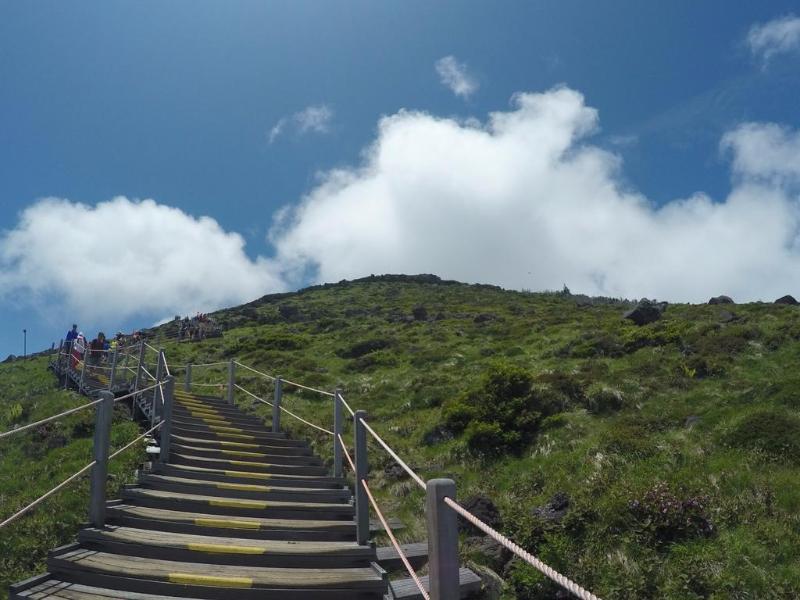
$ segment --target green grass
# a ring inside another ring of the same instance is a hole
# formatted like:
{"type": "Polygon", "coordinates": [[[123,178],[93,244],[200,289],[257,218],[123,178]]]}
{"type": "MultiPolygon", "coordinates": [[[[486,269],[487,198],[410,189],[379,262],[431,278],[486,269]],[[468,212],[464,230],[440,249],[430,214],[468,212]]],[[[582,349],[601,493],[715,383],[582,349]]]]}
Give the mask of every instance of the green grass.
{"type": "MultiPolygon", "coordinates": [[[[91,462],[94,410],[88,409],[0,441],[0,521],[9,516],[91,462]]],[[[45,571],[46,551],[74,540],[79,524],[86,522],[88,506],[88,473],[0,531],[0,598],[6,598],[9,584],[45,571]]],[[[56,379],[47,369],[47,358],[35,358],[0,365],[0,431],[42,419],[87,402],[86,398],[57,388],[56,379]]],[[[143,453],[132,449],[109,463],[109,497],[114,497],[120,485],[132,481],[136,465],[142,461],[143,453]]],[[[138,435],[139,428],[128,419],[127,410],[120,406],[115,411],[111,442],[112,448],[117,448],[138,435]]]]}
{"type": "MultiPolygon", "coordinates": [[[[236,358],[263,371],[329,390],[340,384],[351,407],[368,410],[370,423],[425,478],[443,476],[455,478],[461,499],[476,493],[488,495],[502,511],[504,532],[555,567],[604,598],[792,598],[800,596],[800,498],[796,432],[800,415],[800,377],[795,373],[800,353],[800,310],[762,303],[726,307],[671,305],[661,321],[639,328],[620,319],[627,305],[608,301],[591,302],[562,293],[535,294],[441,282],[375,278],[269,297],[213,315],[225,329],[224,337],[190,344],[161,339],[171,367],[180,380],[179,365],[236,358]],[[542,416],[531,442],[498,456],[474,451],[463,434],[431,444],[429,437],[444,425],[443,411],[463,397],[481,398],[485,375],[497,365],[519,367],[550,397],[561,398],[555,413],[542,416]],[[558,492],[567,493],[571,506],[561,522],[546,522],[532,512],[558,492]],[[724,324],[722,309],[733,311],[740,318],[724,324]]],[[[423,496],[409,480],[396,481],[383,476],[389,457],[376,445],[371,447],[372,486],[385,513],[402,518],[410,526],[399,536],[404,542],[424,539],[423,496]]],[[[528,567],[512,564],[506,568],[504,598],[553,598],[553,587],[528,567]]],[[[308,420],[330,428],[332,419],[331,400],[286,386],[285,405],[308,420]]],[[[40,523],[39,556],[58,539],[67,539],[84,514],[77,487],[74,505],[57,507],[63,526],[54,520],[40,523]]],[[[284,415],[283,424],[293,435],[311,439],[324,459],[331,457],[331,440],[284,415]]],[[[35,371],[14,374],[19,390],[51,385],[50,375],[35,371]]],[[[238,383],[269,400],[272,384],[240,369],[238,383]]],[[[194,371],[195,381],[224,382],[225,367],[194,371]]],[[[6,545],[16,557],[35,555],[21,535],[6,545]]],[[[266,417],[271,409],[237,393],[237,404],[266,417]]],[[[77,466],[88,441],[74,440],[68,445],[77,466]]],[[[464,560],[489,563],[465,544],[464,560]]],[[[13,580],[40,567],[35,563],[15,568],[13,580]]],[[[5,466],[1,480],[5,487],[11,467],[5,466]]],[[[171,325],[153,331],[167,336],[171,325]]]]}

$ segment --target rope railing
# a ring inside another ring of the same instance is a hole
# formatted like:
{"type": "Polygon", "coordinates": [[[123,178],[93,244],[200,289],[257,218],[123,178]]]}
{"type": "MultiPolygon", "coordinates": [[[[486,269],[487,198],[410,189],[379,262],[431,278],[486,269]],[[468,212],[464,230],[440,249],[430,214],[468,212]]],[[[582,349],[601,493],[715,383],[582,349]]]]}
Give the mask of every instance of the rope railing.
{"type": "Polygon", "coordinates": [[[25,431],[32,428],[64,417],[95,405],[102,401],[102,398],[94,401],[65,411],[56,415],[4,432],[0,434],[0,439],[18,433],[25,431]]]}
{"type": "Polygon", "coordinates": [[[410,476],[418,485],[424,489],[426,488],[426,484],[424,480],[403,461],[397,454],[374,430],[364,419],[360,419],[360,423],[364,425],[366,429],[374,438],[410,476]]]}
{"type": "Polygon", "coordinates": [[[333,393],[322,390],[308,386],[303,385],[298,383],[283,379],[283,384],[291,385],[303,389],[324,395],[332,397],[335,395],[333,393]]]}
{"type": "Polygon", "coordinates": [[[190,384],[191,386],[210,387],[224,387],[227,385],[224,383],[204,383],[191,381],[190,384]]]}
{"type": "Polygon", "coordinates": [[[235,364],[239,366],[249,370],[270,380],[274,382],[277,378],[257,370],[249,366],[244,364],[237,361],[234,361],[235,364]]]}
{"type": "Polygon", "coordinates": [[[344,397],[343,397],[340,392],[339,397],[340,401],[341,400],[343,406],[344,406],[351,416],[354,416],[355,414],[354,412],[346,401],[344,397]]]}
{"type": "Polygon", "coordinates": [[[160,422],[124,446],[108,456],[108,461],[114,458],[128,449],[138,442],[158,429],[164,424],[164,421],[160,421],[160,422]]]}
{"type": "MultiPolygon", "coordinates": [[[[288,414],[296,419],[313,428],[332,436],[335,434],[331,431],[319,426],[304,419],[281,405],[279,405],[280,410],[288,414]]],[[[258,401],[273,407],[274,404],[261,398],[235,383],[235,387],[244,392],[258,401]]]]}
{"type": "MultiPolygon", "coordinates": [[[[366,481],[361,478],[360,483],[363,487],[371,504],[399,557],[425,600],[430,600],[430,597],[407,558],[388,523],[373,496],[366,481]]],[[[337,434],[338,441],[347,460],[354,474],[357,472],[353,461],[342,438],[341,434],[337,434]]]]}
{"type": "Polygon", "coordinates": [[[0,523],[0,529],[14,521],[25,514],[45,500],[91,469],[98,462],[93,460],[93,461],[68,478],[57,485],[49,491],[24,507],[0,523]]]}
{"type": "Polygon", "coordinates": [[[582,600],[600,600],[597,596],[586,590],[576,583],[556,571],[503,535],[493,529],[464,508],[455,501],[446,497],[443,501],[459,515],[520,558],[535,568],[547,577],[582,600]]]}

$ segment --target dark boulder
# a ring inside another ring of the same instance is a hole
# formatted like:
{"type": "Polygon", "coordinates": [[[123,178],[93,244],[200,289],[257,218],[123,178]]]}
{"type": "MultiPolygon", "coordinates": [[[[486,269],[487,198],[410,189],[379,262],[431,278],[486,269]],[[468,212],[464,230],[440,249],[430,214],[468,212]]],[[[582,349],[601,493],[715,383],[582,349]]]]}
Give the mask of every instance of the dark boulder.
{"type": "Polygon", "coordinates": [[[490,566],[490,568],[497,572],[502,571],[505,565],[512,557],[512,553],[494,539],[487,536],[473,536],[466,539],[466,545],[477,554],[482,557],[484,562],[490,566]]]}
{"type": "Polygon", "coordinates": [[[567,513],[570,503],[569,497],[563,492],[557,492],[549,501],[547,504],[533,509],[531,514],[546,521],[555,522],[560,522],[567,513]]]}
{"type": "Polygon", "coordinates": [[[477,324],[493,321],[498,319],[497,315],[489,313],[481,313],[474,317],[473,321],[477,324]]]}
{"type": "MultiPolygon", "coordinates": [[[[501,530],[503,523],[502,518],[496,505],[486,496],[478,494],[471,496],[460,502],[461,506],[485,523],[496,530],[501,530]]],[[[479,530],[463,519],[459,519],[459,530],[483,535],[483,532],[479,530]]]]}
{"type": "Polygon", "coordinates": [[[428,318],[428,312],[425,306],[420,305],[412,308],[412,314],[413,318],[417,321],[426,321],[428,318]]]}
{"type": "Polygon", "coordinates": [[[630,320],[639,326],[654,322],[660,319],[667,307],[667,302],[657,302],[646,299],[642,299],[635,307],[624,314],[623,318],[630,320]]]}
{"type": "Polygon", "coordinates": [[[708,304],[712,305],[725,304],[735,304],[732,298],[728,296],[724,295],[719,296],[713,297],[709,299],[708,304]]]}
{"type": "Polygon", "coordinates": [[[740,318],[735,314],[726,310],[722,310],[719,314],[719,323],[729,323],[737,320],[740,318]]]}
{"type": "Polygon", "coordinates": [[[782,297],[775,300],[773,304],[792,305],[796,305],[800,304],[792,295],[786,295],[782,297]]]}
{"type": "Polygon", "coordinates": [[[404,468],[399,464],[395,462],[392,462],[384,467],[383,471],[385,476],[387,480],[393,481],[397,481],[408,478],[408,475],[404,468]]]}
{"type": "Polygon", "coordinates": [[[299,320],[300,315],[300,311],[298,307],[293,305],[287,304],[281,304],[278,308],[278,312],[283,319],[287,321],[295,321],[299,320]]]}
{"type": "Polygon", "coordinates": [[[441,425],[437,425],[425,433],[422,438],[422,443],[427,446],[431,446],[437,444],[453,439],[454,436],[451,430],[441,425]]]}

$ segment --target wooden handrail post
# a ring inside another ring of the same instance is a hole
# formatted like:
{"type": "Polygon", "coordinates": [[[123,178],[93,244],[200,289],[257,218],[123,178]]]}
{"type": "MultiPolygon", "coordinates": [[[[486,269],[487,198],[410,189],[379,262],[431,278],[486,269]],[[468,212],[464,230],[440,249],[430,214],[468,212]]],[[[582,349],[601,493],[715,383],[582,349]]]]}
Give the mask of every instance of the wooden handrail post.
{"type": "Polygon", "coordinates": [[[432,600],[457,600],[460,596],[459,573],[458,529],[457,514],[443,502],[446,497],[456,501],[456,483],[450,479],[431,479],[426,483],[426,516],[428,539],[430,592],[432,600]]]}
{"type": "Polygon", "coordinates": [[[367,418],[367,411],[359,410],[354,413],[355,470],[355,502],[357,533],[357,544],[366,545],[369,539],[369,507],[367,494],[361,482],[368,479],[367,441],[366,429],[361,421],[367,418]]]}
{"type": "Polygon", "coordinates": [[[282,379],[278,376],[274,382],[274,396],[272,410],[272,431],[276,433],[280,432],[280,408],[282,396],[282,379]]]}
{"type": "MultiPolygon", "coordinates": [[[[160,411],[160,404],[158,400],[159,395],[162,391],[160,387],[154,387],[153,392],[151,409],[151,426],[156,424],[160,411]]],[[[162,379],[162,364],[164,352],[163,349],[159,349],[156,368],[155,383],[158,384],[162,379]]]]}
{"type": "Polygon", "coordinates": [[[343,473],[342,463],[343,459],[343,453],[339,438],[343,431],[341,388],[336,388],[334,392],[334,424],[333,455],[334,464],[333,473],[334,477],[342,477],[343,473]]]}
{"type": "Polygon", "coordinates": [[[144,343],[144,339],[140,343],[138,359],[135,382],[134,387],[134,391],[139,391],[141,384],[142,372],[145,348],[144,343]]]}
{"type": "Polygon", "coordinates": [[[191,392],[192,372],[192,364],[188,363],[186,366],[186,373],[184,385],[184,391],[191,392]]]}
{"type": "Polygon", "coordinates": [[[110,438],[110,434],[114,404],[114,394],[108,391],[101,391],[99,394],[103,401],[97,404],[94,435],[93,456],[95,463],[91,470],[89,520],[94,527],[103,527],[105,523],[106,507],[106,486],[108,470],[108,461],[110,438]]]}
{"type": "Polygon", "coordinates": [[[167,376],[163,387],[164,391],[163,423],[160,430],[160,450],[159,461],[165,464],[168,460],[170,451],[171,431],[174,394],[174,386],[175,380],[173,376],[167,376]]]}
{"type": "Polygon", "coordinates": [[[115,347],[112,357],[112,363],[110,376],[109,381],[109,391],[113,391],[116,381],[116,372],[118,357],[118,347],[115,347]]]}
{"type": "Polygon", "coordinates": [[[228,404],[234,404],[235,378],[235,364],[234,359],[230,359],[228,366],[228,373],[227,396],[227,400],[228,404]]]}

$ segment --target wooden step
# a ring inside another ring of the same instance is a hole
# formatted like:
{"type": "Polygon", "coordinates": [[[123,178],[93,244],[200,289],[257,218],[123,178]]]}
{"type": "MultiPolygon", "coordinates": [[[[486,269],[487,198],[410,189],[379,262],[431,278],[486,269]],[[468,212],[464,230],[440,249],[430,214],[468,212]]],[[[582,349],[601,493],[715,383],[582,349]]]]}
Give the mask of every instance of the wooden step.
{"type": "Polygon", "coordinates": [[[181,435],[187,437],[196,437],[201,436],[213,440],[224,440],[229,441],[254,443],[292,447],[297,446],[307,446],[305,442],[283,438],[276,437],[272,434],[262,433],[239,433],[207,428],[202,428],[173,421],[172,432],[176,435],[181,435]]]}
{"type": "Polygon", "coordinates": [[[176,509],[234,516],[242,516],[293,519],[353,520],[354,509],[351,504],[343,504],[308,502],[290,502],[224,498],[200,494],[192,494],[140,488],[125,488],[120,492],[123,500],[137,505],[174,510],[176,509]]]}
{"type": "Polygon", "coordinates": [[[147,600],[201,600],[200,598],[190,599],[171,596],[158,595],[89,586],[65,581],[54,577],[49,573],[37,577],[35,582],[22,582],[10,588],[9,600],[147,600]],[[28,584],[23,588],[21,584],[28,584]]]}
{"type": "Polygon", "coordinates": [[[173,415],[183,419],[198,419],[221,420],[231,423],[239,424],[269,431],[263,421],[254,417],[247,416],[236,413],[221,413],[221,412],[203,409],[195,409],[189,408],[179,405],[175,405],[173,415]]]}
{"type": "Polygon", "coordinates": [[[377,598],[386,592],[385,576],[377,566],[335,569],[280,568],[219,565],[127,556],[81,548],[52,555],[47,562],[50,572],[65,580],[77,583],[142,592],[186,597],[195,595],[201,598],[225,598],[299,600],[303,598],[365,598],[377,598]]]}
{"type": "Polygon", "coordinates": [[[234,517],[215,514],[188,512],[181,510],[171,510],[126,504],[114,504],[106,507],[109,523],[139,528],[214,536],[237,537],[253,539],[316,540],[342,540],[353,541],[355,537],[355,525],[354,521],[334,520],[317,520],[234,517]]]}
{"type": "MultiPolygon", "coordinates": [[[[384,569],[389,572],[396,571],[405,571],[405,567],[401,559],[393,545],[383,547],[376,548],[376,562],[384,569]]],[[[428,561],[428,542],[417,542],[415,543],[401,544],[400,546],[404,554],[414,569],[418,570],[424,566],[428,561]]]]}
{"type": "Polygon", "coordinates": [[[324,489],[281,487],[250,482],[246,483],[212,482],[195,479],[156,474],[140,473],[139,484],[143,487],[169,491],[190,493],[221,497],[255,499],[259,500],[296,501],[306,500],[316,502],[348,503],[352,497],[349,489],[324,489]]]}
{"type": "Polygon", "coordinates": [[[248,460],[246,461],[263,462],[273,464],[296,465],[322,465],[321,459],[312,455],[305,455],[277,454],[258,452],[236,448],[222,448],[218,449],[202,446],[191,446],[180,443],[172,443],[171,449],[182,454],[223,459],[248,460]]]}
{"type": "Polygon", "coordinates": [[[251,442],[234,442],[215,439],[182,436],[173,434],[171,437],[174,442],[190,446],[199,446],[213,448],[218,448],[258,452],[262,452],[270,454],[284,454],[300,456],[303,455],[312,455],[312,450],[306,445],[284,446],[269,444],[263,444],[251,442]]]}
{"type": "Polygon", "coordinates": [[[109,526],[103,529],[93,528],[81,529],[77,539],[82,546],[110,553],[175,561],[246,566],[297,568],[335,568],[368,567],[375,559],[375,547],[361,546],[353,542],[331,541],[311,541],[259,540],[235,537],[216,537],[193,534],[185,534],[148,529],[140,529],[121,526],[109,526]]]}
{"type": "Polygon", "coordinates": [[[216,468],[225,470],[300,475],[327,475],[327,470],[324,466],[306,465],[282,465],[263,462],[218,459],[174,452],[170,452],[170,463],[176,465],[188,465],[209,468],[216,468]]]}
{"type": "MultiPolygon", "coordinates": [[[[410,578],[393,580],[389,583],[390,591],[385,598],[389,600],[422,600],[423,598],[415,582],[410,578]]],[[[460,568],[459,572],[460,594],[460,598],[466,598],[471,596],[480,592],[482,587],[481,580],[474,572],[467,568],[460,568]]],[[[430,592],[430,585],[429,576],[426,575],[419,578],[426,591],[430,592]]]]}
{"type": "Polygon", "coordinates": [[[236,483],[251,483],[266,482],[274,486],[304,487],[320,489],[340,489],[346,487],[346,479],[326,476],[296,475],[227,470],[183,465],[156,463],[153,467],[151,472],[160,474],[199,479],[209,481],[220,481],[236,483]]]}
{"type": "Polygon", "coordinates": [[[254,436],[261,440],[281,439],[285,439],[285,434],[269,432],[255,424],[242,426],[228,423],[221,423],[206,421],[199,419],[186,420],[178,416],[173,416],[172,422],[174,427],[180,426],[181,427],[228,434],[230,433],[254,436]]]}

